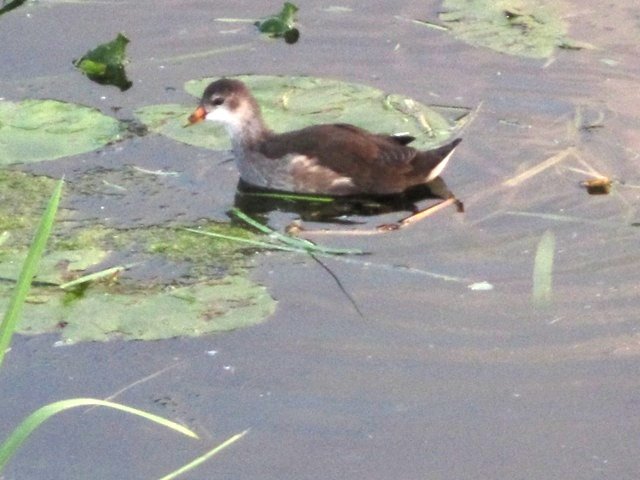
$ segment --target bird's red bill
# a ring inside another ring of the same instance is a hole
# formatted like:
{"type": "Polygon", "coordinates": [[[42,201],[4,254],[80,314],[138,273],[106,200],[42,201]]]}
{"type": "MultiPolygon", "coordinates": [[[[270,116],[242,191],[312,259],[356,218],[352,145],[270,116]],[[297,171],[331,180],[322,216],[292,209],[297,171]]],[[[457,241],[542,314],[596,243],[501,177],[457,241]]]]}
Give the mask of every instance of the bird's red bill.
{"type": "Polygon", "coordinates": [[[205,107],[200,106],[189,116],[188,120],[189,124],[194,124],[200,122],[204,120],[206,116],[206,112],[204,108],[205,107]]]}

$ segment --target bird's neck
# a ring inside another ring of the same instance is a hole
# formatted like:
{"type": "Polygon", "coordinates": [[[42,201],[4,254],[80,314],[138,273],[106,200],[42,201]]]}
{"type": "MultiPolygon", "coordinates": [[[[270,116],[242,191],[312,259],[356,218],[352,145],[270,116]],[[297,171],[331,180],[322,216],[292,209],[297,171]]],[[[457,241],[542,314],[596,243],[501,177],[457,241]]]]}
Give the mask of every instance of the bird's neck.
{"type": "Polygon", "coordinates": [[[235,124],[227,124],[225,125],[231,140],[234,151],[242,151],[253,148],[272,133],[270,129],[266,126],[259,113],[257,115],[253,115],[244,119],[243,121],[235,124]]]}
{"type": "Polygon", "coordinates": [[[234,151],[241,151],[253,148],[267,137],[272,134],[271,130],[266,126],[262,116],[261,110],[254,98],[250,98],[246,101],[239,104],[237,108],[235,117],[227,119],[224,124],[231,139],[234,151]]]}

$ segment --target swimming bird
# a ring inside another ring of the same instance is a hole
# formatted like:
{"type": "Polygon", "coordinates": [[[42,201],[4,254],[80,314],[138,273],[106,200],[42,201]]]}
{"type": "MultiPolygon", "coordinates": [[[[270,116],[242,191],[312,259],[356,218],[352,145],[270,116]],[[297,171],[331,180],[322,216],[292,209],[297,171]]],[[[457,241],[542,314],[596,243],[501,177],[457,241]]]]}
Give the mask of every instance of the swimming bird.
{"type": "Polygon", "coordinates": [[[407,145],[415,139],[408,135],[393,135],[373,133],[349,124],[320,124],[284,133],[275,133],[264,122],[259,104],[244,83],[236,79],[222,78],[208,85],[197,108],[189,117],[190,125],[205,120],[222,123],[231,139],[235,160],[242,180],[255,187],[290,192],[335,196],[399,194],[413,187],[430,182],[441,174],[461,139],[459,138],[433,149],[421,151],[407,145]]]}

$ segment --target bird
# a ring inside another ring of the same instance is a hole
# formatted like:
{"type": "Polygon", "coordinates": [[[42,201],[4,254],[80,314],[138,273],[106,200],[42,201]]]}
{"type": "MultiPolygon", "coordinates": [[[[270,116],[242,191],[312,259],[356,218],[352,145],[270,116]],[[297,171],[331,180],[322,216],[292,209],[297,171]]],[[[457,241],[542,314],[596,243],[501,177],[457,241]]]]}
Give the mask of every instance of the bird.
{"type": "Polygon", "coordinates": [[[462,138],[457,138],[434,149],[420,151],[408,145],[415,138],[408,135],[394,135],[373,133],[353,125],[341,123],[315,125],[284,133],[275,133],[264,122],[259,104],[246,85],[237,79],[222,78],[208,84],[196,109],[188,118],[188,126],[204,120],[222,123],[230,137],[234,157],[242,182],[257,188],[302,194],[315,194],[339,197],[362,195],[380,196],[401,194],[414,187],[428,183],[441,174],[462,138]]]}

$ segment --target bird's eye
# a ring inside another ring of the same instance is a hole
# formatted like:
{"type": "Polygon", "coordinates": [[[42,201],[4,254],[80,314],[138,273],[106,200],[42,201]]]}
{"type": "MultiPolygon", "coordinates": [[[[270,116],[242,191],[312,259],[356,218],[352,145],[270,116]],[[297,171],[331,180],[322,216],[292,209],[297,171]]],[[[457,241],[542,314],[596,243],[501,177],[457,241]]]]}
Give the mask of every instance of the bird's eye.
{"type": "Polygon", "coordinates": [[[222,97],[216,97],[212,99],[212,105],[215,106],[219,106],[223,104],[224,102],[224,98],[222,97]]]}

